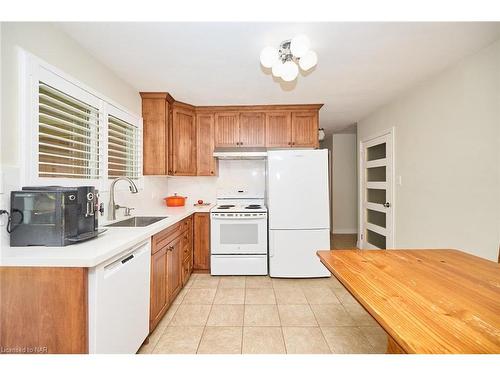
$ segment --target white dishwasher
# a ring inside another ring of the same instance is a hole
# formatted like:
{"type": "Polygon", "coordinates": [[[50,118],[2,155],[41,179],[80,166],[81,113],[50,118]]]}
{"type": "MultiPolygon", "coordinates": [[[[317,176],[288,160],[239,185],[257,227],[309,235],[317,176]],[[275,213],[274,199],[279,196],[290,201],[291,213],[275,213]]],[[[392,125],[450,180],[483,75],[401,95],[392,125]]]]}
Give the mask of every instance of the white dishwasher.
{"type": "Polygon", "coordinates": [[[96,267],[89,270],[89,353],[109,354],[120,353],[136,353],[149,333],[150,276],[151,244],[149,240],[129,249],[108,261],[96,267]]]}

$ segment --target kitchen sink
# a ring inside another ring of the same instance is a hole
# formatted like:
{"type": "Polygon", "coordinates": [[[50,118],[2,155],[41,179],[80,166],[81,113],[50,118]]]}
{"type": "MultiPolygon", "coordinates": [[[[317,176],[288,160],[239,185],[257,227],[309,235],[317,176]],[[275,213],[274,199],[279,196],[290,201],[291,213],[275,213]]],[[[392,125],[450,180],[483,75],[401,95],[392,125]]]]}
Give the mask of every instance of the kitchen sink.
{"type": "Polygon", "coordinates": [[[163,217],[143,217],[140,216],[136,217],[131,217],[131,218],[119,221],[112,224],[105,225],[105,227],[143,227],[147,226],[164,219],[168,217],[167,216],[163,217]]]}

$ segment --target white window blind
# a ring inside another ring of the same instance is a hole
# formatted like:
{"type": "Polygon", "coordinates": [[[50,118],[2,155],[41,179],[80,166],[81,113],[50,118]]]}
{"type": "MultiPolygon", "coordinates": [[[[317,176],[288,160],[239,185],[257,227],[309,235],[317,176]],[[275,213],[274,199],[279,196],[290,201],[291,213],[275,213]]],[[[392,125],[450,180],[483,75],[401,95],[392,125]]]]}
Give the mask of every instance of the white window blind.
{"type": "Polygon", "coordinates": [[[108,174],[109,178],[114,178],[124,176],[133,179],[138,179],[140,176],[139,131],[138,127],[133,125],[114,116],[108,115],[108,174]]]}
{"type": "Polygon", "coordinates": [[[75,98],[40,81],[38,89],[38,98],[39,106],[38,116],[39,120],[38,169],[39,177],[47,177],[89,179],[99,179],[102,169],[100,163],[102,159],[101,143],[99,136],[99,129],[100,125],[98,109],[75,98]]]}

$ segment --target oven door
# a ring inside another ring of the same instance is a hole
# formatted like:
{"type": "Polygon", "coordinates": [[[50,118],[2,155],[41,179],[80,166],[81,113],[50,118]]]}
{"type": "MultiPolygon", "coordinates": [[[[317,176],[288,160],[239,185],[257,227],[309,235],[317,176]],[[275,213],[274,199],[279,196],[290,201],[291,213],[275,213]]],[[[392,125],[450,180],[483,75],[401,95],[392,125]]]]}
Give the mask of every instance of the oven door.
{"type": "Polygon", "coordinates": [[[211,255],[224,254],[267,254],[267,216],[254,217],[250,216],[230,217],[216,216],[212,215],[211,220],[211,255]]]}

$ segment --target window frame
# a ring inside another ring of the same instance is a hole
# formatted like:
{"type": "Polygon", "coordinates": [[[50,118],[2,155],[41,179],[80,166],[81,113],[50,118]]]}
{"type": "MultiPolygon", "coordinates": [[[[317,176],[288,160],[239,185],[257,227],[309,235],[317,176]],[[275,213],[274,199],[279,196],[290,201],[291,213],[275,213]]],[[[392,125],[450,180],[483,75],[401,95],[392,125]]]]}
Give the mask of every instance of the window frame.
{"type": "Polygon", "coordinates": [[[24,50],[19,48],[20,74],[20,104],[19,113],[21,128],[19,140],[19,161],[21,173],[21,186],[33,185],[94,186],[101,191],[109,191],[112,180],[108,179],[108,116],[111,115],[138,127],[138,154],[139,178],[134,181],[139,189],[144,189],[144,180],[142,164],[143,156],[143,123],[142,118],[77,80],[37,57],[24,50]],[[41,81],[98,109],[99,117],[99,138],[101,155],[99,178],[96,179],[43,177],[39,177],[39,127],[38,123],[39,109],[39,85],[41,81]]]}

